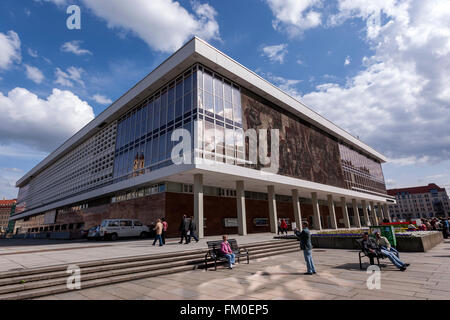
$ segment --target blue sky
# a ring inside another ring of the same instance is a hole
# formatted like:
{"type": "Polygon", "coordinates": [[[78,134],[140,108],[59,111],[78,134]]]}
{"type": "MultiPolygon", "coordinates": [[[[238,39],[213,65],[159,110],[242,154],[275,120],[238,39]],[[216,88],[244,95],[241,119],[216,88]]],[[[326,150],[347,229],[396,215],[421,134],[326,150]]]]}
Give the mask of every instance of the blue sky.
{"type": "Polygon", "coordinates": [[[16,197],[15,181],[64,141],[123,94],[194,35],[199,36],[244,65],[262,76],[387,156],[391,162],[383,165],[388,187],[400,187],[434,182],[444,187],[450,187],[450,77],[445,70],[450,69],[450,6],[448,1],[394,0],[367,1],[359,0],[248,0],[244,1],[104,0],[27,0],[21,1],[5,0],[0,3],[0,113],[3,119],[0,129],[0,197],[16,197]],[[70,30],[66,27],[67,7],[73,3],[81,7],[81,30],[70,30]]]}

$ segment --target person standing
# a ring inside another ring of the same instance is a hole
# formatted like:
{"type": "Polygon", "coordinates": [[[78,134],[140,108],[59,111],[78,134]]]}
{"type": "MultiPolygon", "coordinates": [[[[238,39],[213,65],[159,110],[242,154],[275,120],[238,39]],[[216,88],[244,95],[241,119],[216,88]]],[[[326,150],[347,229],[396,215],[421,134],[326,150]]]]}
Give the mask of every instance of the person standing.
{"type": "Polygon", "coordinates": [[[278,220],[278,221],[277,235],[279,235],[282,230],[281,227],[281,220],[278,220]]]}
{"type": "Polygon", "coordinates": [[[195,233],[196,231],[196,224],[193,216],[191,216],[189,224],[189,230],[188,243],[190,243],[192,236],[196,241],[198,244],[199,240],[196,235],[195,233]]]}
{"type": "Polygon", "coordinates": [[[282,234],[285,233],[287,235],[288,234],[287,229],[288,227],[285,219],[282,219],[280,227],[281,228],[281,232],[282,234]]]}
{"type": "Polygon", "coordinates": [[[235,264],[235,254],[234,254],[228,241],[228,237],[227,235],[223,235],[223,240],[221,244],[221,251],[223,255],[227,258],[229,265],[228,269],[233,269],[233,265],[235,264]]]}
{"type": "Polygon", "coordinates": [[[183,217],[179,227],[179,230],[181,234],[181,238],[179,244],[182,244],[184,238],[186,244],[189,243],[189,239],[188,238],[187,233],[189,229],[189,221],[187,221],[186,215],[183,215],[183,217]]]}
{"type": "Polygon", "coordinates": [[[312,250],[311,235],[308,227],[309,225],[308,221],[303,221],[302,226],[303,230],[301,232],[296,228],[294,231],[294,233],[297,238],[300,242],[300,246],[301,250],[303,250],[305,260],[307,267],[307,272],[304,274],[309,275],[316,274],[316,272],[312,256],[312,250]]]}
{"type": "Polygon", "coordinates": [[[165,241],[166,233],[168,228],[168,224],[165,219],[165,218],[160,219],[162,220],[163,229],[162,232],[162,241],[165,246],[165,241]]]}
{"type": "Polygon", "coordinates": [[[441,223],[443,235],[444,239],[447,239],[449,234],[449,230],[450,224],[448,219],[446,218],[442,218],[441,223]]]}
{"type": "Polygon", "coordinates": [[[162,238],[162,234],[163,226],[161,222],[161,219],[157,219],[156,225],[154,229],[156,233],[155,240],[154,238],[153,246],[155,246],[157,240],[158,242],[159,240],[159,246],[163,246],[162,238]]]}

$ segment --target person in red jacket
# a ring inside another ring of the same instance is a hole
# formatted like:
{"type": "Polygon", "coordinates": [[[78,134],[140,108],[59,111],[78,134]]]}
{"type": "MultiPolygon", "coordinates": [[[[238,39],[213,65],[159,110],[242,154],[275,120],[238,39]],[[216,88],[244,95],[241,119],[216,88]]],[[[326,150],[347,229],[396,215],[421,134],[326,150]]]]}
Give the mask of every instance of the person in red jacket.
{"type": "Polygon", "coordinates": [[[287,229],[288,227],[286,222],[285,219],[282,219],[280,227],[282,235],[284,233],[288,234],[287,233],[287,229]]]}

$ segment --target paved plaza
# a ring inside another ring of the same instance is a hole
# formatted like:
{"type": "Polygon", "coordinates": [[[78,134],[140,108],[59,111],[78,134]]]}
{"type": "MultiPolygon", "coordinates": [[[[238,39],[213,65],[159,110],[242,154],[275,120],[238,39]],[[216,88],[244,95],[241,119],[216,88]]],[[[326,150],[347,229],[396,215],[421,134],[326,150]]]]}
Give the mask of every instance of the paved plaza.
{"type": "Polygon", "coordinates": [[[381,289],[368,290],[366,283],[368,275],[365,270],[359,270],[358,255],[357,250],[321,249],[314,249],[313,254],[318,275],[303,275],[306,269],[302,253],[298,252],[252,260],[250,264],[239,264],[233,271],[220,266],[217,271],[196,270],[180,273],[127,282],[44,297],[39,299],[136,299],[140,300],[157,299],[188,299],[192,300],[217,299],[237,300],[246,299],[352,299],[399,300],[450,299],[450,240],[447,240],[426,253],[401,253],[400,258],[411,265],[406,272],[399,271],[387,260],[382,260],[387,266],[382,268],[381,279],[381,289]]]}

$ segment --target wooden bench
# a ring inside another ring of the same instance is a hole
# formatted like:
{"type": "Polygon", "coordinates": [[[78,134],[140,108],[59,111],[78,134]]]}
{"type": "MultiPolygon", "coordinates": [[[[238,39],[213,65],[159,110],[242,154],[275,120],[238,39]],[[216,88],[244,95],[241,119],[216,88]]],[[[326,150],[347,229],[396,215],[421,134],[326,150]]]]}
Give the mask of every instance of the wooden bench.
{"type": "MultiPolygon", "coordinates": [[[[207,241],[208,248],[208,252],[205,256],[205,269],[208,270],[208,261],[214,261],[215,270],[217,270],[217,261],[228,261],[227,257],[221,252],[221,246],[222,240],[215,241],[207,241]]],[[[239,248],[236,239],[229,239],[228,241],[233,252],[239,263],[240,263],[240,257],[247,257],[247,264],[249,264],[249,251],[245,248],[239,248]]]]}

